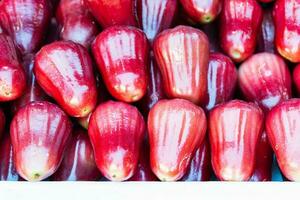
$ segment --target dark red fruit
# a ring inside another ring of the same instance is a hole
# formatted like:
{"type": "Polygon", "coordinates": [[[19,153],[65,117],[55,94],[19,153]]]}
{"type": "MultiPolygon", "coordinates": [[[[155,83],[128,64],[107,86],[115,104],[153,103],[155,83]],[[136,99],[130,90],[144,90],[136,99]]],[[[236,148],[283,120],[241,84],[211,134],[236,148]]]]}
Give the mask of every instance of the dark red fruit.
{"type": "Polygon", "coordinates": [[[108,28],[99,34],[93,43],[92,46],[93,55],[97,62],[98,68],[104,80],[106,86],[111,95],[117,99],[126,102],[134,102],[140,100],[146,92],[148,79],[147,70],[149,64],[148,61],[148,43],[145,34],[140,30],[134,27],[126,26],[114,26],[109,28],[108,28]]]}
{"type": "Polygon", "coordinates": [[[209,46],[210,52],[220,52],[222,51],[220,45],[219,39],[219,35],[218,30],[217,32],[219,26],[217,21],[214,21],[214,22],[207,24],[205,24],[201,26],[201,30],[207,35],[209,42],[209,46]]]}
{"type": "Polygon", "coordinates": [[[53,97],[59,104],[70,116],[77,117],[82,117],[86,116],[95,108],[97,100],[97,89],[93,70],[92,61],[87,50],[81,45],[68,41],[58,41],[45,46],[39,51],[35,58],[34,73],[39,84],[49,96],[53,97]]]}
{"type": "Polygon", "coordinates": [[[30,54],[23,58],[23,66],[25,70],[27,78],[27,86],[22,96],[13,102],[12,102],[11,106],[11,110],[12,114],[15,114],[20,108],[29,103],[35,101],[44,101],[50,99],[38,84],[35,77],[33,73],[34,59],[34,55],[30,54]]]}
{"type": "Polygon", "coordinates": [[[61,0],[58,6],[56,13],[56,17],[61,27],[60,38],[67,41],[69,40],[80,44],[89,49],[91,43],[94,39],[99,31],[95,22],[92,16],[88,11],[85,5],[83,0],[61,0]]]}
{"type": "Polygon", "coordinates": [[[16,99],[22,95],[25,89],[26,85],[26,76],[22,66],[20,65],[15,47],[12,40],[9,36],[0,33],[0,102],[7,101],[15,100],[16,99]]]}
{"type": "Polygon", "coordinates": [[[151,61],[150,65],[148,69],[149,80],[146,93],[139,103],[139,105],[141,109],[144,116],[148,116],[148,113],[151,108],[160,100],[165,98],[165,96],[163,88],[163,84],[160,70],[159,69],[155,60],[155,58],[152,52],[151,53],[151,61]]]}
{"type": "Polygon", "coordinates": [[[87,132],[79,129],[75,131],[74,130],[73,135],[71,140],[66,148],[63,160],[58,169],[52,177],[53,180],[58,181],[92,181],[99,180],[101,176],[100,172],[99,172],[95,162],[93,150],[87,132]]]}
{"type": "Polygon", "coordinates": [[[1,138],[1,137],[4,131],[6,120],[5,114],[4,113],[2,109],[0,107],[0,140],[1,138]]]}
{"type": "Polygon", "coordinates": [[[188,15],[193,21],[201,23],[209,23],[213,21],[219,14],[221,12],[223,0],[180,0],[183,7],[188,15]]]}
{"type": "Polygon", "coordinates": [[[136,170],[134,174],[129,180],[130,181],[158,181],[158,179],[153,173],[150,166],[150,157],[149,146],[147,142],[145,140],[144,143],[143,143],[140,151],[139,162],[136,170]]]}
{"type": "Polygon", "coordinates": [[[265,3],[269,3],[274,1],[276,0],[257,0],[260,2],[265,3]]]}
{"type": "Polygon", "coordinates": [[[275,37],[275,28],[273,20],[272,11],[273,10],[269,8],[264,10],[263,18],[262,22],[262,26],[260,31],[258,35],[258,51],[263,52],[267,52],[274,53],[275,51],[275,47],[274,43],[275,37]]]}
{"type": "Polygon", "coordinates": [[[15,168],[15,165],[13,159],[13,151],[11,143],[11,141],[9,133],[8,133],[3,136],[5,137],[1,139],[0,146],[0,180],[3,181],[16,181],[20,180],[20,178],[15,168]]]}
{"type": "Polygon", "coordinates": [[[90,119],[88,131],[93,148],[97,166],[104,176],[110,180],[117,181],[123,181],[132,177],[137,167],[139,158],[139,151],[144,138],[145,124],[142,116],[134,106],[120,102],[108,101],[108,102],[100,104],[93,113],[90,119]]]}
{"type": "Polygon", "coordinates": [[[52,17],[51,20],[48,30],[48,32],[46,34],[44,42],[44,46],[45,44],[49,44],[51,43],[59,40],[60,38],[60,32],[58,23],[55,17],[52,17]]]}
{"type": "Polygon", "coordinates": [[[39,49],[42,44],[43,39],[50,21],[51,13],[51,9],[49,1],[45,0],[2,0],[0,3],[0,23],[4,29],[8,32],[13,39],[15,43],[21,54],[33,53],[39,49]]]}
{"type": "Polygon", "coordinates": [[[206,35],[201,30],[186,26],[178,26],[174,28],[166,30],[159,34],[154,42],[154,47],[153,47],[156,60],[161,71],[164,84],[164,88],[166,95],[170,98],[181,98],[189,100],[197,104],[203,102],[206,96],[207,84],[207,74],[209,54],[209,43],[206,35]]]}
{"type": "Polygon", "coordinates": [[[124,25],[137,26],[137,18],[135,8],[136,1],[134,0],[84,0],[87,7],[104,29],[105,28],[115,25],[124,25]]]}
{"type": "Polygon", "coordinates": [[[137,9],[139,20],[140,25],[142,29],[145,33],[150,42],[152,43],[152,42],[158,33],[168,28],[172,25],[172,23],[176,16],[177,10],[177,0],[138,0],[137,3],[137,9]]]}
{"type": "Polygon", "coordinates": [[[175,181],[180,179],[184,176],[194,152],[197,146],[201,144],[205,136],[206,128],[206,118],[203,110],[189,101],[182,99],[175,99],[171,100],[161,100],[150,110],[148,118],[148,127],[150,147],[150,161],[152,170],[161,181],[175,181]]]}
{"type": "Polygon", "coordinates": [[[185,174],[181,180],[184,181],[209,181],[211,177],[212,173],[211,160],[209,144],[208,139],[205,139],[203,143],[197,148],[191,161],[190,165],[185,174]]]}
{"type": "Polygon", "coordinates": [[[252,176],[250,179],[250,181],[271,181],[272,177],[272,168],[273,156],[273,152],[269,142],[267,136],[266,132],[264,131],[259,142],[258,143],[256,153],[256,157],[255,168],[252,176]]]}
{"type": "Polygon", "coordinates": [[[245,181],[249,180],[254,170],[256,154],[256,148],[262,133],[263,123],[264,118],[262,110],[257,105],[238,100],[234,100],[227,103],[224,103],[217,106],[210,112],[209,119],[209,135],[211,148],[212,164],[215,174],[220,180],[229,181],[245,181]]]}
{"type": "Polygon", "coordinates": [[[207,102],[204,107],[208,110],[210,110],[218,104],[225,102],[229,100],[233,97],[237,82],[237,71],[234,64],[230,58],[220,53],[214,53],[210,54],[208,70],[207,79],[207,102]]]}
{"type": "Polygon", "coordinates": [[[257,34],[261,27],[262,19],[262,9],[256,0],[225,0],[223,4],[223,8],[221,13],[220,22],[220,40],[221,46],[226,54],[228,54],[235,62],[239,62],[243,61],[247,58],[252,55],[255,50],[257,38],[257,34]]]}
{"type": "Polygon", "coordinates": [[[300,64],[298,64],[295,68],[293,72],[293,80],[297,90],[298,94],[300,94],[300,64]]]}
{"type": "Polygon", "coordinates": [[[10,132],[14,154],[14,161],[18,174],[28,181],[39,181],[45,179],[53,174],[57,169],[61,163],[66,145],[71,133],[72,126],[66,114],[57,106],[51,103],[44,101],[38,101],[36,102],[32,102],[26,105],[19,110],[14,117],[10,126],[10,132]]]}

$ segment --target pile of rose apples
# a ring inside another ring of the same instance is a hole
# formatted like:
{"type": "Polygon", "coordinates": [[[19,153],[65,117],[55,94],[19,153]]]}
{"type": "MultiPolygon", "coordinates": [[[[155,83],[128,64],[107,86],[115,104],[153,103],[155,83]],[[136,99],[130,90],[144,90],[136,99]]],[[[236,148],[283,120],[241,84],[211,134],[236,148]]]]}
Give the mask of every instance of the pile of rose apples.
{"type": "Polygon", "coordinates": [[[213,178],[224,181],[272,181],[271,172],[273,157],[277,160],[282,176],[287,180],[300,181],[300,97],[300,64],[300,18],[300,0],[63,0],[0,0],[0,175],[0,180],[26,180],[30,181],[51,180],[172,181],[207,181],[213,178]]]}

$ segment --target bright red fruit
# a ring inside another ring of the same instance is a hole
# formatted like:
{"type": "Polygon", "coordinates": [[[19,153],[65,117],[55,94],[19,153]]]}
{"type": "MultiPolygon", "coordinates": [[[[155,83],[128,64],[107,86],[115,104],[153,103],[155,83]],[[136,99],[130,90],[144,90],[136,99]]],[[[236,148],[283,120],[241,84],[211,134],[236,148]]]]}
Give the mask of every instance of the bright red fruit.
{"type": "Polygon", "coordinates": [[[209,45],[207,36],[201,30],[186,26],[178,26],[174,28],[166,30],[158,35],[154,42],[154,47],[153,47],[156,59],[161,72],[164,84],[164,89],[168,97],[173,98],[181,98],[186,99],[198,104],[204,101],[207,88],[207,76],[209,53],[209,45]]]}
{"type": "Polygon", "coordinates": [[[143,143],[140,151],[139,162],[136,170],[134,174],[129,180],[130,181],[156,181],[158,180],[156,176],[153,173],[150,166],[150,157],[149,146],[147,142],[145,140],[144,143],[143,143]]]}
{"type": "Polygon", "coordinates": [[[293,72],[293,80],[295,85],[299,95],[300,93],[300,64],[298,64],[295,68],[293,72]]]}
{"type": "Polygon", "coordinates": [[[181,180],[184,181],[209,181],[211,177],[212,172],[211,165],[211,159],[210,152],[209,143],[207,139],[205,139],[203,143],[197,148],[192,159],[189,167],[186,172],[184,176],[181,180]]]}
{"type": "Polygon", "coordinates": [[[11,110],[12,114],[13,114],[19,110],[19,109],[25,105],[30,102],[37,101],[42,101],[50,99],[38,84],[35,77],[33,73],[34,59],[34,55],[30,54],[29,54],[25,57],[23,57],[23,66],[25,70],[27,78],[27,86],[22,96],[13,102],[12,102],[11,106],[11,110]]]}
{"type": "Polygon", "coordinates": [[[266,120],[266,129],[269,140],[272,147],[274,151],[280,168],[285,177],[293,181],[300,181],[300,99],[293,99],[282,102],[273,108],[268,114],[266,120]]]}
{"type": "Polygon", "coordinates": [[[139,105],[141,109],[144,116],[148,116],[149,111],[157,102],[165,97],[163,89],[163,84],[162,80],[161,73],[158,67],[154,56],[152,52],[151,53],[151,61],[150,65],[148,69],[149,80],[146,93],[139,103],[139,105]]]}
{"type": "Polygon", "coordinates": [[[123,181],[132,177],[137,167],[139,156],[139,152],[143,139],[144,139],[145,123],[142,116],[134,106],[120,102],[108,101],[108,102],[100,104],[93,113],[90,119],[88,131],[93,148],[97,166],[104,176],[109,179],[115,181],[123,181]]]}
{"type": "Polygon", "coordinates": [[[79,129],[74,132],[72,138],[65,150],[64,157],[60,166],[57,170],[52,177],[53,180],[58,181],[92,181],[99,180],[101,176],[100,172],[99,172],[95,162],[93,150],[91,143],[88,136],[87,132],[79,129]]]}
{"type": "Polygon", "coordinates": [[[262,24],[260,32],[258,34],[258,50],[261,52],[267,52],[274,53],[275,51],[275,47],[274,43],[275,37],[275,27],[274,25],[272,13],[272,9],[269,8],[264,10],[262,24]]]}
{"type": "Polygon", "coordinates": [[[65,40],[69,40],[80,44],[88,48],[96,36],[99,31],[98,30],[96,23],[84,4],[83,0],[61,0],[58,6],[56,13],[56,17],[61,27],[60,35],[61,39],[65,40]]]}
{"type": "Polygon", "coordinates": [[[263,113],[257,105],[238,100],[234,100],[227,103],[221,104],[217,106],[210,112],[209,119],[209,135],[211,147],[212,164],[215,174],[220,180],[231,181],[247,181],[252,175],[255,165],[256,148],[262,133],[263,123],[264,118],[263,113]]]}
{"type": "Polygon", "coordinates": [[[268,139],[266,132],[264,131],[258,143],[256,153],[256,157],[255,168],[251,178],[250,177],[250,181],[271,181],[272,177],[272,168],[273,156],[273,152],[268,139]]]}
{"type": "Polygon", "coordinates": [[[181,179],[185,173],[195,150],[202,142],[204,138],[206,130],[206,118],[203,110],[189,101],[182,99],[175,99],[171,100],[161,100],[150,110],[148,118],[148,127],[150,146],[150,161],[152,170],[161,181],[173,181],[181,179]]]}
{"type": "Polygon", "coordinates": [[[97,99],[97,91],[92,62],[88,52],[83,46],[69,41],[58,41],[45,46],[39,51],[35,58],[34,71],[37,80],[39,84],[49,96],[53,97],[70,116],[77,117],[83,117],[88,115],[93,110],[96,105],[97,99]]]}
{"type": "Polygon", "coordinates": [[[13,151],[11,143],[10,135],[9,134],[5,134],[0,143],[0,180],[3,181],[18,181],[20,178],[15,168],[15,165],[13,161],[13,151]]]}
{"type": "Polygon", "coordinates": [[[12,121],[10,127],[10,132],[14,153],[14,160],[17,171],[24,179],[31,181],[38,181],[47,178],[55,172],[61,162],[65,148],[71,132],[72,126],[66,114],[57,106],[51,103],[44,101],[39,101],[37,102],[33,102],[26,105],[17,112],[12,121]]]}
{"type": "MultiPolygon", "coordinates": [[[[96,84],[99,92],[100,91],[102,92],[98,94],[97,105],[99,105],[99,104],[109,100],[111,99],[111,97],[104,84],[101,77],[100,77],[98,73],[96,76],[96,84]]],[[[77,121],[83,128],[88,129],[88,126],[90,118],[93,112],[90,112],[87,116],[78,118],[76,118],[77,121]]]]}
{"type": "Polygon", "coordinates": [[[44,38],[48,26],[50,22],[51,13],[51,9],[50,4],[48,0],[2,0],[0,3],[0,23],[4,29],[8,32],[15,42],[16,46],[22,54],[32,53],[38,50],[44,38]]]}
{"type": "Polygon", "coordinates": [[[110,26],[117,25],[124,25],[137,26],[137,21],[136,10],[135,5],[136,7],[136,1],[134,0],[84,0],[88,8],[103,28],[106,28],[110,26]]]}
{"type": "Polygon", "coordinates": [[[147,36],[147,37],[151,43],[159,32],[163,31],[165,29],[169,28],[172,24],[172,23],[176,16],[177,10],[177,0],[138,0],[137,3],[137,11],[139,19],[140,26],[147,36]]]}
{"type": "Polygon", "coordinates": [[[208,94],[207,102],[204,107],[208,110],[211,110],[216,105],[227,101],[232,99],[236,87],[237,79],[237,71],[234,64],[230,58],[220,53],[214,53],[210,54],[208,70],[207,79],[207,96],[208,94]]]}
{"type": "Polygon", "coordinates": [[[271,53],[259,53],[252,56],[242,64],[239,68],[238,81],[239,79],[239,85],[244,95],[248,100],[253,101],[257,103],[265,109],[269,110],[281,101],[289,99],[291,96],[291,76],[288,68],[281,57],[271,53]]]}
{"type": "Polygon", "coordinates": [[[190,18],[196,22],[205,23],[209,23],[213,21],[219,14],[221,12],[223,0],[180,0],[183,7],[190,18]]]}
{"type": "Polygon", "coordinates": [[[106,87],[113,97],[119,100],[127,102],[132,102],[140,100],[146,92],[148,79],[147,73],[149,52],[148,43],[146,36],[142,31],[134,27],[126,26],[114,26],[106,29],[98,35],[92,45],[93,54],[97,62],[98,68],[104,80],[106,87]]]}
{"type": "Polygon", "coordinates": [[[0,102],[6,101],[10,101],[16,99],[21,96],[25,89],[26,85],[26,78],[25,73],[22,67],[19,62],[16,50],[12,40],[9,36],[0,33],[0,102]]]}
{"type": "Polygon", "coordinates": [[[275,28],[275,44],[278,52],[285,58],[293,62],[300,62],[300,0],[276,0],[273,11],[275,28]]]}
{"type": "Polygon", "coordinates": [[[240,62],[252,55],[255,50],[257,34],[261,27],[262,19],[262,9],[256,0],[225,0],[223,4],[223,8],[221,13],[220,22],[220,40],[221,46],[225,52],[227,54],[236,62],[240,62]]]}

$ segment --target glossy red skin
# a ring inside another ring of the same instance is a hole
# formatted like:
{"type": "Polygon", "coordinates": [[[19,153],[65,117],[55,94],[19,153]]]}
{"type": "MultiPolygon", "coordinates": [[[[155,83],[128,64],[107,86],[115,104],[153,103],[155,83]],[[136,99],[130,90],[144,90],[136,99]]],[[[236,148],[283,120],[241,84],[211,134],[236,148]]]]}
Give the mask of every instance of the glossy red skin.
{"type": "Polygon", "coordinates": [[[0,107],[0,140],[1,138],[5,127],[6,119],[5,115],[2,109],[0,107]]]}
{"type": "Polygon", "coordinates": [[[170,27],[172,24],[176,16],[177,12],[177,0],[137,0],[137,10],[140,26],[147,36],[148,40],[152,43],[157,34],[162,31],[170,27]]]}
{"type": "Polygon", "coordinates": [[[161,100],[150,110],[148,118],[148,126],[150,149],[150,162],[152,170],[161,181],[175,181],[180,179],[184,176],[194,152],[196,150],[197,146],[201,144],[205,136],[206,128],[206,118],[203,110],[189,101],[182,99],[175,99],[171,100],[161,100]]]}
{"type": "MultiPolygon", "coordinates": [[[[106,89],[101,77],[98,75],[96,75],[96,79],[98,91],[101,91],[101,93],[99,93],[97,101],[97,105],[99,105],[99,104],[109,100],[112,99],[107,90],[108,89],[106,89]]],[[[88,129],[89,121],[91,116],[93,112],[92,112],[87,115],[87,116],[79,118],[76,118],[77,121],[83,128],[88,129]]]]}
{"type": "Polygon", "coordinates": [[[88,131],[93,148],[97,167],[106,178],[113,181],[122,181],[127,180],[132,177],[137,167],[139,158],[139,151],[144,138],[145,124],[143,117],[134,106],[122,102],[108,101],[108,102],[100,104],[93,113],[90,119],[88,131]]]}
{"type": "Polygon", "coordinates": [[[189,167],[186,172],[184,176],[181,180],[184,181],[209,181],[211,177],[212,172],[211,163],[211,159],[210,152],[209,143],[207,139],[205,139],[203,143],[197,148],[192,159],[189,167]]]}
{"type": "Polygon", "coordinates": [[[84,0],[61,0],[58,6],[56,13],[56,17],[61,27],[60,35],[61,39],[67,41],[69,40],[80,44],[89,49],[91,43],[99,32],[96,23],[84,4],[84,0]]]}
{"type": "Polygon", "coordinates": [[[205,24],[208,23],[212,22],[219,14],[221,12],[223,0],[180,0],[183,7],[188,15],[193,21],[205,24]]]}
{"type": "Polygon", "coordinates": [[[17,112],[12,121],[10,127],[10,131],[11,139],[14,151],[14,160],[17,172],[20,176],[29,181],[40,181],[52,175],[57,169],[61,162],[66,145],[71,133],[72,125],[67,116],[59,107],[51,103],[44,101],[39,101],[35,102],[32,102],[24,106],[17,112]]]}
{"type": "Polygon", "coordinates": [[[244,95],[249,101],[253,101],[260,105],[264,110],[269,110],[273,107],[280,102],[291,98],[291,76],[288,68],[281,57],[271,53],[259,53],[252,56],[239,67],[238,77],[239,83],[241,90],[244,95]]]}
{"type": "Polygon", "coordinates": [[[300,99],[293,99],[282,102],[273,108],[268,114],[266,118],[266,129],[269,140],[272,147],[274,151],[280,168],[285,177],[292,181],[300,181],[300,150],[299,146],[300,142],[300,99]]]}
{"type": "Polygon", "coordinates": [[[34,59],[34,55],[30,54],[23,58],[23,66],[25,70],[27,79],[27,86],[22,96],[13,102],[12,102],[11,106],[11,110],[12,114],[15,114],[20,108],[29,103],[35,101],[42,101],[49,100],[49,98],[46,94],[38,84],[35,77],[33,73],[34,59]]]}
{"type": "Polygon", "coordinates": [[[300,94],[300,64],[298,64],[295,68],[293,72],[293,80],[297,90],[298,94],[300,94]]]}
{"type": "Polygon", "coordinates": [[[209,119],[209,136],[211,147],[212,165],[215,173],[218,179],[226,181],[245,181],[249,180],[254,170],[256,154],[256,148],[262,133],[263,123],[264,118],[262,110],[257,105],[239,100],[234,100],[229,102],[218,105],[210,112],[209,119]]]}
{"type": "Polygon", "coordinates": [[[77,117],[82,117],[86,116],[95,108],[97,100],[97,89],[93,70],[92,61],[87,50],[81,45],[68,41],[58,41],[45,46],[39,51],[35,58],[34,73],[39,84],[49,96],[53,97],[58,103],[70,116],[77,117]]]}
{"type": "Polygon", "coordinates": [[[138,165],[136,170],[134,174],[129,180],[130,181],[158,181],[158,179],[153,173],[150,166],[150,158],[149,145],[144,140],[144,142],[141,148],[140,153],[138,165]]]}
{"type": "Polygon", "coordinates": [[[44,38],[48,26],[50,22],[51,13],[51,9],[49,1],[45,0],[2,0],[0,4],[0,22],[2,26],[10,35],[13,39],[17,47],[21,54],[26,54],[36,52],[40,47],[44,38]]]}
{"type": "Polygon", "coordinates": [[[0,180],[3,181],[16,181],[20,180],[20,178],[15,168],[15,165],[13,161],[13,151],[11,143],[10,135],[9,134],[5,134],[0,143],[0,180]]]}
{"type": "Polygon", "coordinates": [[[12,40],[9,36],[0,33],[0,86],[1,84],[0,91],[0,102],[9,101],[14,100],[21,96],[25,89],[26,85],[26,80],[25,73],[22,67],[19,62],[16,50],[12,40]]]}
{"type": "Polygon", "coordinates": [[[150,65],[148,69],[149,80],[146,93],[139,103],[139,106],[144,116],[148,116],[148,114],[151,108],[160,100],[165,98],[165,96],[163,88],[163,84],[160,70],[159,69],[155,60],[155,58],[152,52],[151,53],[151,61],[150,65]]]}
{"type": "Polygon", "coordinates": [[[262,9],[258,3],[254,0],[227,0],[223,2],[223,6],[220,19],[220,43],[222,48],[224,52],[232,58],[236,62],[242,62],[247,58],[252,55],[255,50],[257,38],[257,34],[261,28],[262,18],[262,9]]]}
{"type": "Polygon", "coordinates": [[[207,84],[207,76],[209,53],[209,45],[207,36],[201,30],[186,26],[178,26],[174,28],[166,30],[159,34],[155,40],[153,50],[162,75],[164,86],[164,91],[169,98],[181,98],[189,100],[197,104],[203,102],[206,96],[207,84]]]}
{"type": "Polygon", "coordinates": [[[256,157],[255,168],[251,178],[250,177],[250,181],[271,181],[272,177],[272,169],[273,155],[273,151],[270,145],[266,132],[264,131],[258,143],[256,153],[256,157]]]}
{"type": "Polygon", "coordinates": [[[275,26],[273,20],[272,9],[268,8],[269,9],[265,9],[263,13],[263,17],[261,29],[258,35],[258,51],[261,52],[267,52],[274,53],[276,48],[275,47],[274,43],[275,37],[275,26]]]}
{"type": "Polygon", "coordinates": [[[96,165],[94,157],[93,149],[90,141],[87,132],[79,129],[73,132],[73,136],[70,142],[66,148],[63,160],[58,169],[52,177],[52,180],[59,181],[95,181],[100,179],[101,175],[96,165]]]}
{"type": "Polygon", "coordinates": [[[295,63],[300,62],[300,4],[300,0],[276,0],[273,11],[274,20],[275,28],[275,43],[277,50],[282,56],[290,61],[295,63]]]}
{"type": "Polygon", "coordinates": [[[121,101],[130,102],[134,102],[140,100],[146,93],[148,81],[147,69],[149,64],[148,60],[149,48],[148,42],[145,34],[140,30],[134,27],[126,26],[114,26],[106,29],[97,36],[92,45],[92,51],[99,70],[104,80],[105,85],[112,96],[121,101]]]}
{"type": "Polygon", "coordinates": [[[97,20],[103,28],[106,28],[115,25],[120,25],[137,26],[137,18],[135,8],[136,1],[134,0],[84,0],[87,7],[97,20]]]}
{"type": "Polygon", "coordinates": [[[236,68],[234,64],[230,58],[220,53],[212,53],[210,55],[208,68],[207,81],[207,97],[208,95],[207,102],[205,105],[206,110],[210,110],[218,104],[225,102],[232,99],[237,83],[237,72],[236,68]]]}

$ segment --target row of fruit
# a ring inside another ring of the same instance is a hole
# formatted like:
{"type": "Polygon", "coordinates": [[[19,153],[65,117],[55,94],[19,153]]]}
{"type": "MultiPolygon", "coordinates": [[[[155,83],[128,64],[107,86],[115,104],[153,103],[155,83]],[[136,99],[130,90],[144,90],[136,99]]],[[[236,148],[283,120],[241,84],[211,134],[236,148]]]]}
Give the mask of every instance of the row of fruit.
{"type": "Polygon", "coordinates": [[[281,171],[286,178],[293,181],[300,181],[300,99],[295,98],[300,94],[300,65],[294,64],[300,62],[300,0],[63,0],[0,0],[0,103],[0,179],[37,181],[44,180],[80,180],[145,181],[210,180],[213,173],[219,181],[271,181],[271,170],[274,152],[281,171]]]}

